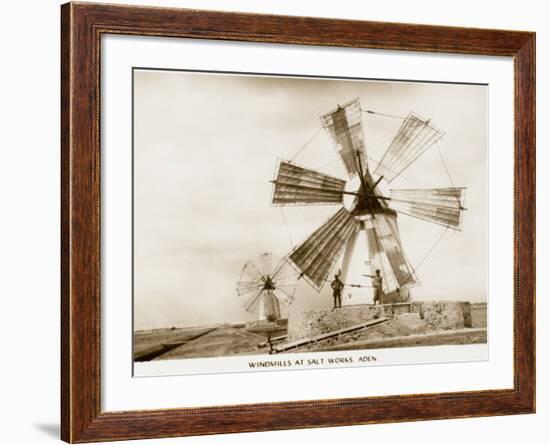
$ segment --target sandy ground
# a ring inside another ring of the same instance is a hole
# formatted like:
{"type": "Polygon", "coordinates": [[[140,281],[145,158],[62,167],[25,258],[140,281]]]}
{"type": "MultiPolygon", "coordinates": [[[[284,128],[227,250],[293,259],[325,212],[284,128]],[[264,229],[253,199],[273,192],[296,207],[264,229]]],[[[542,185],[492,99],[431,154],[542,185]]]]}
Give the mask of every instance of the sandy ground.
{"type": "Polygon", "coordinates": [[[206,327],[183,328],[171,329],[158,329],[151,331],[138,331],[134,333],[134,357],[135,357],[147,351],[157,348],[163,344],[168,343],[183,341],[207,331],[213,327],[204,326],[206,327]]]}
{"type": "Polygon", "coordinates": [[[195,340],[181,346],[155,359],[158,360],[188,358],[228,356],[240,355],[263,354],[267,354],[267,348],[258,348],[257,345],[265,341],[267,337],[254,333],[248,332],[243,328],[225,327],[221,327],[195,340]]]}
{"type": "MultiPolygon", "coordinates": [[[[486,329],[462,329],[434,330],[426,321],[419,319],[418,314],[403,314],[374,327],[342,335],[338,338],[334,338],[288,351],[289,352],[306,352],[351,349],[369,349],[391,347],[425,346],[447,344],[463,344],[486,343],[486,329]]],[[[183,329],[168,329],[149,332],[138,332],[135,336],[135,356],[141,353],[161,348],[163,344],[183,343],[173,349],[156,356],[153,360],[160,360],[190,358],[268,354],[267,346],[258,347],[267,340],[265,335],[247,331],[246,328],[222,325],[217,327],[211,326],[183,329]]]]}
{"type": "Polygon", "coordinates": [[[208,333],[214,326],[171,330],[169,329],[157,330],[150,332],[136,332],[134,339],[134,358],[144,353],[158,348],[165,344],[182,342],[182,345],[158,356],[154,360],[207,357],[261,354],[267,354],[267,347],[257,348],[258,344],[265,342],[267,337],[260,334],[249,332],[245,329],[228,326],[219,326],[214,330],[208,333]],[[207,333],[197,338],[193,338],[205,332],[207,333]]]}

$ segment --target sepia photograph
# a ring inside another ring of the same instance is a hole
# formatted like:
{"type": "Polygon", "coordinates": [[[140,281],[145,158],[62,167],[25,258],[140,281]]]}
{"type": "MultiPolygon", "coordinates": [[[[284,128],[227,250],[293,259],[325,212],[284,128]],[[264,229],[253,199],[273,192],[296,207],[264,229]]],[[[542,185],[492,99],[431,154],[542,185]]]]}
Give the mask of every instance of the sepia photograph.
{"type": "Polygon", "coordinates": [[[289,367],[327,367],[487,360],[489,347],[487,340],[488,232],[487,85],[401,80],[314,77],[273,74],[188,71],[151,68],[133,68],[133,352],[134,376],[197,373],[277,370],[289,367]]]}

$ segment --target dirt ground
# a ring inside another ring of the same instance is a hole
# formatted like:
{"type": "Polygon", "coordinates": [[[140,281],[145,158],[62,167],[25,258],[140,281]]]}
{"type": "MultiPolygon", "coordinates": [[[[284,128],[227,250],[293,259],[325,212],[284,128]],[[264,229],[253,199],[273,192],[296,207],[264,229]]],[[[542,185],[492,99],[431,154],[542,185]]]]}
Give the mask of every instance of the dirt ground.
{"type": "Polygon", "coordinates": [[[163,330],[148,332],[138,332],[135,336],[134,356],[163,344],[182,342],[182,345],[158,356],[154,360],[227,356],[263,354],[267,354],[267,347],[258,348],[257,345],[266,341],[267,336],[249,332],[244,328],[238,328],[230,326],[220,326],[209,332],[213,327],[206,327],[189,329],[163,330]],[[204,332],[208,333],[190,341],[190,339],[204,332]]]}
{"type": "Polygon", "coordinates": [[[163,344],[168,343],[183,341],[207,331],[213,327],[193,327],[195,328],[158,329],[150,331],[138,331],[134,333],[133,345],[134,349],[134,357],[138,356],[149,350],[156,348],[163,344]]]}
{"type": "MultiPolygon", "coordinates": [[[[266,341],[266,335],[249,331],[244,327],[225,325],[181,329],[166,329],[147,332],[136,332],[134,340],[134,358],[152,351],[160,351],[150,359],[157,360],[268,354],[268,345],[258,346],[266,341]],[[162,351],[163,345],[173,345],[173,349],[162,351]]],[[[429,345],[486,343],[486,329],[455,329],[437,330],[427,319],[421,319],[418,313],[406,313],[391,317],[389,321],[367,329],[360,330],[288,351],[289,352],[306,352],[349,349],[366,349],[384,347],[428,346],[429,345]]]]}

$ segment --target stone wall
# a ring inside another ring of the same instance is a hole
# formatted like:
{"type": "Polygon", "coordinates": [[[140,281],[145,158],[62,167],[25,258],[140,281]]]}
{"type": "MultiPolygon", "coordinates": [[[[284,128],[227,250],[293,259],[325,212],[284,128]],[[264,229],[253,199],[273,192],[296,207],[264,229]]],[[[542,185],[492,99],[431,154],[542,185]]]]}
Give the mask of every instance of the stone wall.
{"type": "Polygon", "coordinates": [[[434,329],[441,329],[445,330],[452,329],[462,329],[462,328],[471,326],[471,320],[467,321],[469,317],[469,305],[459,302],[447,302],[441,301],[439,302],[423,302],[421,308],[421,317],[434,329]]]}
{"type": "Polygon", "coordinates": [[[356,306],[348,306],[333,310],[318,310],[299,312],[291,312],[288,318],[288,322],[287,341],[290,342],[338,330],[347,327],[362,323],[372,319],[385,316],[384,306],[361,305],[356,306]]]}
{"type": "Polygon", "coordinates": [[[472,327],[475,328],[487,327],[487,303],[471,303],[471,311],[472,327]]]}
{"type": "Polygon", "coordinates": [[[375,306],[371,305],[343,306],[343,308],[334,310],[322,310],[291,313],[288,320],[287,342],[290,342],[334,331],[363,323],[372,319],[387,316],[391,321],[376,328],[369,329],[374,335],[378,333],[388,338],[394,335],[409,335],[415,333],[425,333],[435,331],[455,330],[474,327],[483,327],[483,308],[464,302],[432,301],[434,302],[415,302],[380,305],[375,306]]]}

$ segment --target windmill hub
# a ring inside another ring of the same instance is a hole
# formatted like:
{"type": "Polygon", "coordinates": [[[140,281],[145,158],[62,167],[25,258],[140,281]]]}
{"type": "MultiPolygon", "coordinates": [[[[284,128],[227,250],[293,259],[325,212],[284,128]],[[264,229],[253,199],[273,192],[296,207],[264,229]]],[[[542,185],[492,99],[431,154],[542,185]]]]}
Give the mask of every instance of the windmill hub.
{"type": "Polygon", "coordinates": [[[344,206],[349,212],[353,212],[357,205],[357,198],[356,194],[360,187],[360,181],[358,176],[355,176],[346,181],[344,190],[346,192],[343,197],[343,202],[344,206]]]}
{"type": "Polygon", "coordinates": [[[272,279],[271,276],[267,275],[262,278],[264,282],[263,290],[275,290],[276,288],[275,284],[272,279]]]}
{"type": "Polygon", "coordinates": [[[357,191],[358,197],[357,201],[351,210],[351,213],[355,216],[362,216],[368,214],[372,215],[381,214],[385,214],[389,215],[396,216],[396,212],[392,209],[387,206],[383,201],[375,196],[371,195],[366,195],[359,189],[357,191]]]}

